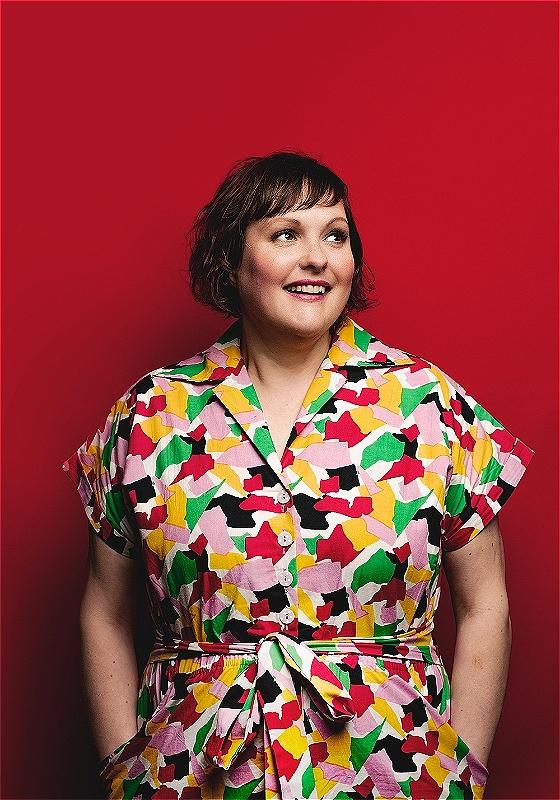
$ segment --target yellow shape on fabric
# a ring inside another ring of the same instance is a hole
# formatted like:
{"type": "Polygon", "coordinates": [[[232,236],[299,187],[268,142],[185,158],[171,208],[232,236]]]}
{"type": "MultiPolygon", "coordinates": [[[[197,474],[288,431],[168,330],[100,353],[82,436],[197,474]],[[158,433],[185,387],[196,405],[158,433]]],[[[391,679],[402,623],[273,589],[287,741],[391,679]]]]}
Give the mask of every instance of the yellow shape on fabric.
{"type": "Polygon", "coordinates": [[[434,460],[439,457],[444,456],[448,456],[449,450],[444,444],[438,443],[434,444],[420,443],[417,448],[416,454],[418,458],[428,460],[434,460]]]}
{"type": "Polygon", "coordinates": [[[375,619],[375,610],[373,604],[363,606],[364,615],[356,617],[356,637],[361,638],[371,638],[373,635],[375,619]]]}
{"type": "Polygon", "coordinates": [[[229,492],[234,491],[243,496],[247,495],[240,477],[239,470],[234,470],[229,464],[224,464],[216,463],[211,472],[221,480],[225,480],[229,492]]]}
{"type": "Polygon", "coordinates": [[[444,754],[452,758],[456,758],[456,751],[458,740],[458,735],[454,728],[449,723],[445,723],[438,728],[434,722],[433,728],[439,731],[439,738],[438,749],[444,754]]]}
{"type": "Polygon", "coordinates": [[[450,771],[443,767],[436,755],[431,755],[425,760],[424,765],[428,773],[439,786],[441,787],[450,771]]]}
{"type": "Polygon", "coordinates": [[[444,495],[444,487],[445,485],[440,475],[434,471],[429,470],[425,470],[423,475],[419,477],[419,481],[426,487],[434,492],[440,501],[440,503],[444,495]]]}
{"type": "Polygon", "coordinates": [[[385,383],[378,387],[379,395],[379,406],[401,416],[401,409],[400,409],[403,387],[395,373],[384,373],[385,383]]]}
{"type": "Polygon", "coordinates": [[[235,609],[240,612],[247,619],[251,619],[249,603],[247,599],[239,590],[237,584],[222,581],[222,585],[220,588],[220,595],[229,599],[233,604],[235,609]]]}
{"type": "Polygon", "coordinates": [[[164,558],[176,545],[176,543],[166,538],[161,528],[156,528],[150,532],[146,538],[146,543],[150,550],[161,558],[164,558]]]}
{"type": "MultiPolygon", "coordinates": [[[[326,778],[322,770],[318,767],[314,767],[313,770],[316,792],[315,797],[319,798],[323,798],[331,796],[332,789],[336,786],[337,781],[326,778]]],[[[349,769],[347,765],[345,769],[349,769]]]]}
{"type": "MultiPolygon", "coordinates": [[[[210,684],[203,682],[194,683],[190,689],[196,702],[196,712],[201,713],[217,703],[219,698],[218,698],[211,694],[210,690],[213,684],[210,684]]],[[[220,678],[221,683],[224,679],[223,674],[220,678]]]]}
{"type": "Polygon", "coordinates": [[[350,762],[351,753],[350,751],[351,737],[346,727],[339,731],[335,731],[330,734],[326,740],[327,748],[329,755],[328,762],[342,767],[347,769],[350,762]]]}
{"type": "MultiPolygon", "coordinates": [[[[351,543],[356,551],[359,552],[369,545],[374,544],[380,539],[376,535],[368,531],[364,518],[356,518],[343,521],[341,526],[345,536],[351,543]]],[[[367,490],[362,493],[366,496],[371,496],[367,490]]]]}
{"type": "Polygon", "coordinates": [[[364,677],[368,684],[377,685],[381,685],[389,678],[385,672],[380,668],[374,668],[363,665],[362,669],[364,677]]]}
{"type": "Polygon", "coordinates": [[[252,411],[256,408],[240,390],[239,388],[222,383],[214,387],[214,391],[226,407],[232,410],[234,414],[252,411]]]}
{"type": "Polygon", "coordinates": [[[395,497],[394,490],[391,486],[388,481],[378,481],[379,492],[375,494],[375,499],[374,510],[371,515],[376,519],[381,522],[389,529],[393,528],[394,520],[395,497]]]}
{"type": "MultiPolygon", "coordinates": [[[[163,439],[167,436],[171,434],[173,430],[173,426],[169,425],[164,425],[158,415],[140,421],[140,427],[143,432],[151,441],[155,443],[163,439]]],[[[184,407],[183,409],[183,417],[184,415],[184,407]]]]}
{"type": "Polygon", "coordinates": [[[404,613],[407,623],[411,623],[415,617],[417,613],[418,609],[418,603],[412,597],[408,596],[398,602],[404,613]]]}
{"type": "Polygon", "coordinates": [[[363,434],[367,434],[375,430],[385,424],[387,424],[376,418],[374,414],[371,406],[352,407],[349,412],[352,419],[363,434]]]}
{"type": "MultiPolygon", "coordinates": [[[[405,581],[416,584],[427,580],[429,581],[433,575],[432,571],[425,569],[419,569],[415,567],[410,563],[405,572],[405,581]]],[[[417,602],[416,605],[417,608],[417,602]]]]}
{"type": "Polygon", "coordinates": [[[406,733],[403,729],[398,716],[394,710],[387,701],[376,696],[373,703],[373,707],[376,712],[386,719],[387,723],[401,736],[405,737],[406,733]]]}
{"type": "Polygon", "coordinates": [[[240,564],[246,563],[246,556],[241,553],[232,551],[232,552],[224,554],[220,553],[214,553],[210,552],[208,558],[210,568],[217,571],[222,570],[227,571],[240,564]]]}
{"type": "Polygon", "coordinates": [[[306,459],[295,458],[293,462],[290,466],[290,471],[298,476],[303,482],[317,497],[318,500],[323,494],[319,487],[318,472],[310,462],[306,459]]]}
{"type": "Polygon", "coordinates": [[[472,465],[477,474],[481,474],[492,458],[494,453],[494,449],[491,438],[481,438],[481,434],[477,429],[475,425],[472,425],[470,430],[475,442],[472,454],[472,465]]]}
{"type": "MultiPolygon", "coordinates": [[[[234,447],[240,446],[240,438],[235,436],[229,436],[222,439],[212,438],[208,440],[204,451],[209,454],[219,453],[220,454],[225,452],[234,447]]],[[[215,465],[218,466],[229,466],[225,464],[215,465]]],[[[215,472],[215,466],[212,471],[215,472]]]]}
{"type": "Polygon", "coordinates": [[[300,572],[308,567],[312,567],[316,566],[316,558],[312,554],[306,553],[300,553],[296,555],[296,567],[298,572],[300,572]]]}
{"type": "Polygon", "coordinates": [[[282,732],[278,737],[278,741],[284,749],[297,759],[301,758],[308,747],[308,741],[295,726],[291,726],[290,728],[282,732]]]}
{"type": "Polygon", "coordinates": [[[316,612],[317,604],[311,600],[310,596],[304,591],[300,590],[298,593],[298,612],[306,616],[311,623],[318,625],[319,623],[316,612]]]}
{"type": "Polygon", "coordinates": [[[298,435],[292,443],[291,448],[294,451],[300,451],[312,444],[319,443],[323,441],[323,437],[321,433],[317,431],[314,431],[305,436],[298,435]]]}

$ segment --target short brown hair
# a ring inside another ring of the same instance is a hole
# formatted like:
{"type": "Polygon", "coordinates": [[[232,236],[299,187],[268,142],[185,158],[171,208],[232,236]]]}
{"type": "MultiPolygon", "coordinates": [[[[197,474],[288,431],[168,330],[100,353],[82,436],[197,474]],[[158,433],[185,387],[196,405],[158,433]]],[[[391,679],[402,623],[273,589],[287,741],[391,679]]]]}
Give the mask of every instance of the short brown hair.
{"type": "Polygon", "coordinates": [[[335,205],[342,200],[349,224],[349,239],[355,265],[351,291],[345,309],[331,328],[331,335],[335,332],[349,311],[365,309],[377,304],[368,294],[374,287],[373,273],[368,288],[364,283],[364,261],[362,244],[349,203],[347,186],[334,172],[309,155],[296,151],[276,151],[266,156],[242,158],[233,165],[209,202],[198,211],[190,231],[190,249],[189,266],[191,291],[197,301],[229,316],[241,317],[241,308],[237,287],[230,277],[241,262],[246,227],[252,221],[285,213],[290,210],[307,209],[321,202],[327,205],[335,205]]]}

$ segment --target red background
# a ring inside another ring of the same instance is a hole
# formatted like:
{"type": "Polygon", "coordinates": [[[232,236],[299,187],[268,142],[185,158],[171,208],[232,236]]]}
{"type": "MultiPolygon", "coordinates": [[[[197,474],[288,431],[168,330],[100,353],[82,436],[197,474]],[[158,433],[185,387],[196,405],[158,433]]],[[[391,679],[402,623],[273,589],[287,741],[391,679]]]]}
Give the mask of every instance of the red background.
{"type": "MultiPolygon", "coordinates": [[[[557,361],[557,3],[417,3],[17,3],[2,3],[3,57],[3,336],[4,526],[2,557],[3,797],[91,797],[97,763],[81,697],[78,608],[86,574],[87,528],[81,505],[60,465],[104,416],[115,398],[143,373],[206,347],[232,321],[194,303],[187,287],[185,234],[198,207],[206,202],[235,159],[282,148],[300,148],[326,162],[347,181],[366,256],[377,277],[378,308],[353,316],[382,340],[425,357],[452,375],[537,454],[501,518],[514,637],[508,690],[489,765],[488,798],[558,798],[557,761],[557,361]]],[[[453,651],[453,616],[446,591],[439,612],[439,641],[450,669],[453,651]]]]}

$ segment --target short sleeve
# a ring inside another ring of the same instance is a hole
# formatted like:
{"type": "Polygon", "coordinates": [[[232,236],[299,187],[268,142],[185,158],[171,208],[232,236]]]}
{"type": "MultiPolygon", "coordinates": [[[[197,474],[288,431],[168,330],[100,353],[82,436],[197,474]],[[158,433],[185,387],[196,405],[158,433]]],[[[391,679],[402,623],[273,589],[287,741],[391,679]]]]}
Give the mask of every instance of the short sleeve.
{"type": "Polygon", "coordinates": [[[126,557],[135,558],[139,549],[139,535],[134,524],[128,496],[123,487],[123,474],[128,450],[136,400],[136,391],[132,386],[113,404],[108,414],[93,433],[62,464],[62,468],[70,477],[77,490],[88,520],[96,534],[115,551],[126,557]]]}
{"type": "Polygon", "coordinates": [[[442,549],[455,550],[470,542],[494,517],[505,504],[519,483],[535,451],[510,431],[453,379],[444,374],[444,408],[443,413],[444,433],[450,454],[450,463],[447,473],[444,513],[442,521],[442,549]]]}

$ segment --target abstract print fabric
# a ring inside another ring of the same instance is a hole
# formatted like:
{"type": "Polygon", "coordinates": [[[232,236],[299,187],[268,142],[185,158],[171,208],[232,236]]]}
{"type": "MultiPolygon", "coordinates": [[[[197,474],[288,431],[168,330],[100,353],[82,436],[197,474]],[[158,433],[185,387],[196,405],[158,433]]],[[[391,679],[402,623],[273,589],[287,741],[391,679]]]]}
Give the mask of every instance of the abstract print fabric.
{"type": "Polygon", "coordinates": [[[156,638],[138,685],[137,732],[103,759],[99,768],[107,798],[315,800],[482,798],[489,771],[451,724],[450,682],[432,633],[438,604],[443,553],[469,544],[495,516],[515,489],[534,453],[437,365],[382,342],[347,316],[309,387],[283,454],[277,454],[260,403],[240,352],[241,322],[237,319],[209,348],[181,361],[148,372],[123,393],[97,428],[63,464],[77,489],[93,532],[122,557],[140,559],[156,638]]]}

